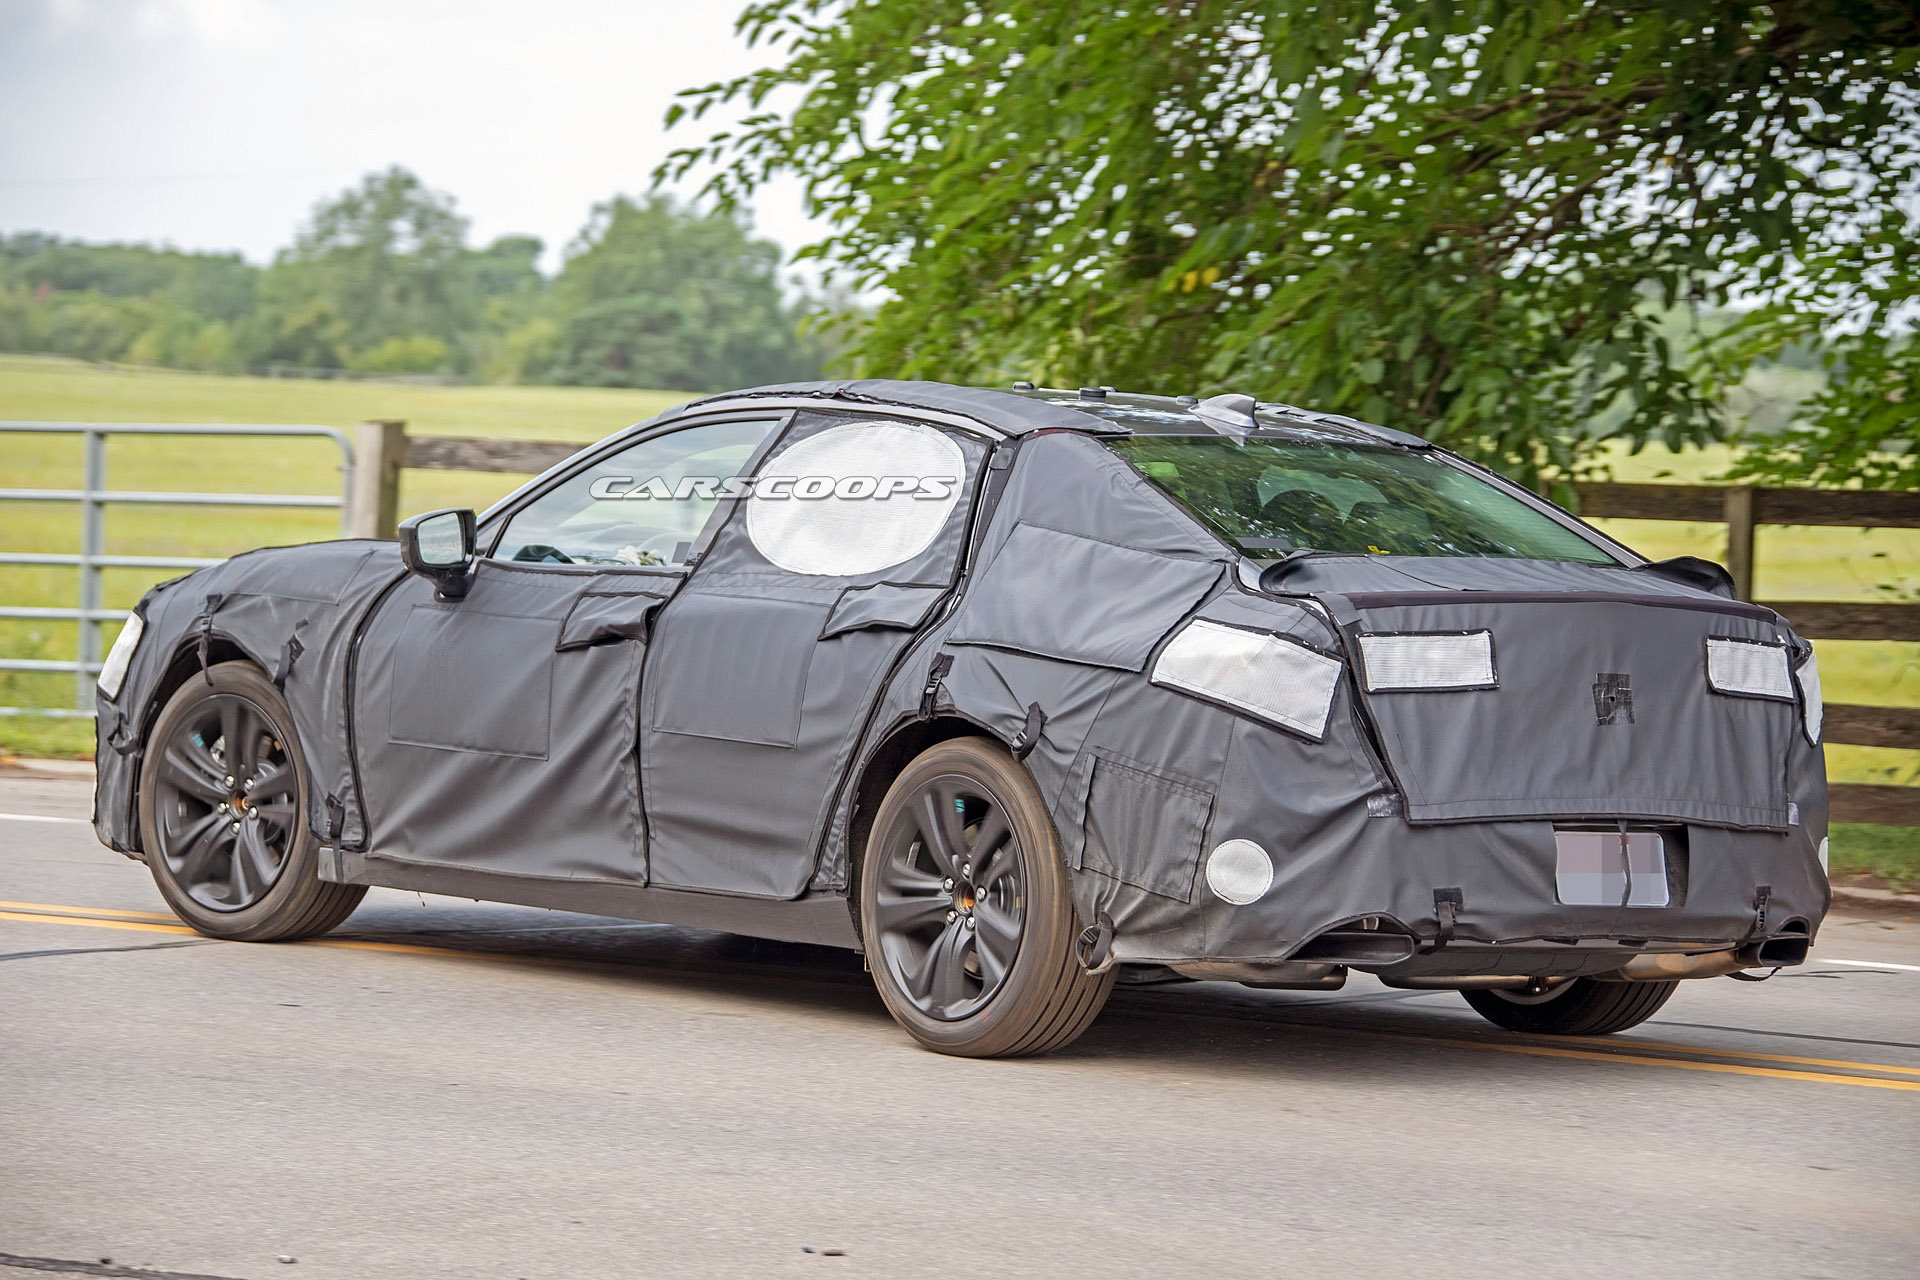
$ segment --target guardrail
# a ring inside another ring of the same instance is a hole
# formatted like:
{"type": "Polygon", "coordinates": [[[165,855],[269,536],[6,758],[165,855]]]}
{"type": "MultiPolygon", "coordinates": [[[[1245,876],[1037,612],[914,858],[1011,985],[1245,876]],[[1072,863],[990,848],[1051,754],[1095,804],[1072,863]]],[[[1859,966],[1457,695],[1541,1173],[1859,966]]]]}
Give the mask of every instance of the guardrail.
{"type": "Polygon", "coordinates": [[[43,422],[0,422],[0,433],[74,435],[84,437],[81,489],[0,488],[0,501],[71,502],[80,506],[79,553],[0,552],[0,565],[72,566],[80,570],[76,608],[0,605],[0,617],[76,621],[76,654],[73,660],[0,658],[0,670],[74,673],[75,701],[71,708],[0,707],[0,714],[84,718],[94,715],[94,681],[102,662],[98,624],[125,619],[126,611],[103,607],[100,574],[101,568],[199,568],[219,561],[203,557],[106,555],[105,514],[111,504],[341,508],[343,531],[350,523],[345,496],[352,492],[354,452],[346,434],[335,427],[300,425],[154,424],[43,422]],[[114,435],[221,437],[327,437],[335,441],[342,453],[343,496],[116,490],[107,489],[106,439],[114,435]]]}

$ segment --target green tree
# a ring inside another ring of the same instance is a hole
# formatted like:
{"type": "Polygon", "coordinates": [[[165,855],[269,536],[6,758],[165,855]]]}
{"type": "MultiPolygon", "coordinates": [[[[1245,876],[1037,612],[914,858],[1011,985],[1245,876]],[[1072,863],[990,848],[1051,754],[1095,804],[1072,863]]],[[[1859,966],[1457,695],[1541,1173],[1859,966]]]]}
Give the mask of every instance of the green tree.
{"type": "Polygon", "coordinates": [[[151,308],[141,300],[117,299],[90,292],[66,294],[56,293],[47,298],[32,332],[29,349],[70,355],[89,360],[114,361],[124,358],[137,337],[149,325],[151,308]]]}
{"type": "Polygon", "coordinates": [[[31,350],[30,342],[35,320],[33,303],[27,290],[9,284],[4,278],[0,278],[0,351],[18,352],[31,350]]]}
{"type": "Polygon", "coordinates": [[[557,326],[549,316],[549,283],[539,269],[538,260],[544,246],[538,238],[507,235],[469,256],[469,268],[481,304],[477,327],[463,336],[460,346],[465,369],[483,382],[520,383],[540,380],[550,369],[557,326]]]}
{"type": "Polygon", "coordinates": [[[450,353],[446,343],[432,336],[417,334],[388,338],[349,357],[348,366],[353,372],[378,375],[435,373],[448,368],[450,353]]]}
{"type": "Polygon", "coordinates": [[[0,237],[0,350],[42,351],[98,359],[129,359],[136,362],[228,367],[233,361],[230,322],[252,310],[258,270],[234,254],[187,253],[138,245],[83,244],[36,232],[0,237]]]}
{"type": "Polygon", "coordinates": [[[351,354],[351,326],[328,297],[316,290],[301,294],[289,288],[283,297],[275,287],[289,281],[286,273],[270,273],[263,287],[263,308],[249,327],[245,341],[249,366],[282,366],[297,369],[344,369],[351,354]]]}
{"type": "Polygon", "coordinates": [[[485,248],[468,254],[465,267],[479,296],[486,301],[511,300],[530,302],[543,291],[547,282],[539,271],[538,260],[544,248],[541,240],[533,236],[510,235],[499,238],[485,248]]]}
{"type": "Polygon", "coordinates": [[[264,271],[233,255],[178,252],[135,245],[89,245],[35,232],[0,236],[0,349],[201,368],[283,367],[393,374],[457,372],[496,382],[557,381],[707,389],[817,375],[831,335],[798,331],[811,302],[789,303],[779,280],[780,249],[749,234],[741,218],[680,209],[663,197],[614,200],[600,207],[573,246],[557,287],[540,272],[541,240],[511,234],[474,249],[452,199],[398,167],[374,174],[317,207],[293,243],[264,271]]]}
{"type": "MultiPolygon", "coordinates": [[[[714,165],[707,191],[725,208],[781,169],[800,174],[831,232],[807,250],[861,287],[888,293],[853,352],[866,371],[990,381],[1016,376],[1183,391],[1222,387],[1351,413],[1437,438],[1536,484],[1570,473],[1593,442],[1596,419],[1632,440],[1684,445],[1720,435],[1722,394],[1762,358],[1819,345],[1832,377],[1806,408],[1797,473],[1855,464],[1862,448],[1907,428],[1920,359],[1904,328],[1916,295],[1911,213],[1920,185],[1919,14],[1911,0],[1151,0],[1006,0],[763,0],[742,13],[741,32],[785,49],[781,65],[687,93],[668,120],[738,101],[749,108],[740,127],[674,154],[660,177],[714,165]],[[1744,318],[1676,349],[1660,328],[1676,306],[1698,314],[1735,306],[1744,318]]],[[[1920,484],[1918,450],[1866,472],[1874,483],[1920,484]]]]}
{"type": "Polygon", "coordinates": [[[191,338],[177,357],[178,362],[189,368],[222,372],[237,372],[240,367],[240,357],[233,329],[223,321],[215,320],[200,328],[191,338]]]}
{"type": "Polygon", "coordinates": [[[163,365],[182,365],[188,363],[188,351],[207,322],[191,311],[172,303],[163,296],[150,301],[147,306],[148,314],[146,325],[128,347],[124,357],[133,363],[163,365]]]}
{"type": "Polygon", "coordinates": [[[556,347],[552,380],[590,385],[661,387],[700,391],[819,376],[818,347],[798,334],[799,315],[783,298],[779,277],[780,251],[776,244],[752,237],[740,219],[729,213],[689,211],[657,193],[636,201],[621,196],[596,207],[592,219],[573,244],[552,289],[554,311],[564,319],[556,347]]]}
{"type": "Polygon", "coordinates": [[[451,345],[475,324],[479,307],[465,239],[467,224],[449,196],[428,189],[415,175],[398,166],[368,176],[357,186],[318,206],[289,249],[282,251],[261,281],[261,315],[255,338],[262,356],[272,360],[299,346],[322,367],[341,367],[353,351],[368,350],[391,338],[425,335],[451,345]],[[339,323],[337,338],[316,345],[309,338],[317,307],[339,323]]]}
{"type": "Polygon", "coordinates": [[[164,295],[180,307],[215,319],[232,320],[251,310],[257,270],[235,254],[191,253],[139,245],[81,243],[33,233],[0,238],[0,272],[31,288],[46,287],[59,292],[90,292],[124,298],[164,295]]]}
{"type": "Polygon", "coordinates": [[[490,331],[478,345],[474,372],[482,382],[516,384],[543,381],[552,369],[560,332],[558,324],[548,315],[539,314],[514,327],[490,331]]]}

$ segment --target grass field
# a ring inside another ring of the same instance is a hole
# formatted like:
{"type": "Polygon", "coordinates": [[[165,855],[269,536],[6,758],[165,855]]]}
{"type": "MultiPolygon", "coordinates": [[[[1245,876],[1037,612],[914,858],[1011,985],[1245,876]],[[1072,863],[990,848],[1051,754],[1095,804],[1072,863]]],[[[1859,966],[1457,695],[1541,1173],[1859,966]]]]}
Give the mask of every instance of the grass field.
{"type": "MultiPolygon", "coordinates": [[[[542,387],[440,387],[385,383],[249,378],[96,367],[66,360],[0,356],[0,420],[317,424],[344,427],[369,418],[403,418],[413,433],[591,441],[690,397],[678,393],[542,387]]],[[[328,440],[230,441],[174,438],[122,438],[108,445],[108,487],[120,489],[338,493],[338,452],[328,440]]],[[[1758,536],[1756,596],[1777,599],[1865,600],[1920,596],[1920,530],[1763,529],[1758,536]]],[[[335,537],[337,512],[115,506],[107,516],[108,550],[118,554],[220,556],[255,547],[335,537]]],[[[1920,645],[1824,641],[1818,644],[1825,695],[1831,701],[1920,706],[1920,645]]],[[[79,438],[0,434],[0,488],[74,488],[80,484],[79,438]]],[[[78,509],[72,504],[0,502],[0,548],[16,551],[73,551],[78,545],[78,509]]],[[[408,471],[402,480],[402,512],[457,505],[483,508],[522,482],[519,475],[408,471]]],[[[1920,830],[1851,828],[1837,832],[1848,863],[1890,878],[1920,880],[1920,830]]],[[[1724,557],[1723,527],[1666,522],[1602,521],[1611,534],[1646,554],[1724,557]]],[[[1610,457],[1616,479],[1705,482],[1727,466],[1724,448],[1675,455],[1662,449],[1610,457]]],[[[0,716],[0,753],[73,755],[91,753],[89,724],[0,716]]],[[[1920,753],[1836,745],[1828,750],[1835,781],[1920,783],[1920,753]]],[[[60,607],[76,603],[77,570],[0,565],[0,602],[60,607]]],[[[77,640],[71,623],[0,619],[0,656],[70,658],[77,640]]],[[[0,672],[0,705],[71,706],[71,676],[0,672]]],[[[103,575],[108,605],[128,608],[162,573],[110,569],[103,575]]]]}

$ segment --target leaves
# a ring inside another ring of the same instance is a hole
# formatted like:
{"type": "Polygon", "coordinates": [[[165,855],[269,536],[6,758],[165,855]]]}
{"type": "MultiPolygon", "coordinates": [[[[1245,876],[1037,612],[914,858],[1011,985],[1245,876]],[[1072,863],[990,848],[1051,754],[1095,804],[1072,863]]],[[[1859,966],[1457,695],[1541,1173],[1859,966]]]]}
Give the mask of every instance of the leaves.
{"type": "Polygon", "coordinates": [[[1914,37],[1893,3],[1535,0],[1387,3],[1376,0],[1210,0],[1118,5],[1080,0],[765,0],[742,14],[740,28],[785,50],[784,64],[685,95],[693,113],[739,96],[782,106],[672,156],[661,176],[703,170],[711,196],[739,201],[775,171],[798,173],[832,232],[805,252],[887,298],[853,348],[859,370],[896,376],[1112,384],[1168,392],[1233,390],[1365,416],[1443,440],[1536,485],[1570,473],[1604,435],[1687,444],[1724,433],[1723,395],[1758,359],[1851,332],[1827,393],[1804,408],[1815,431],[1794,448],[1843,456],[1873,394],[1846,386],[1911,385],[1913,350],[1895,337],[1914,290],[1902,202],[1920,193],[1914,37]],[[1768,314],[1766,323],[1667,333],[1672,314],[1707,317],[1731,307],[1768,314]]]}

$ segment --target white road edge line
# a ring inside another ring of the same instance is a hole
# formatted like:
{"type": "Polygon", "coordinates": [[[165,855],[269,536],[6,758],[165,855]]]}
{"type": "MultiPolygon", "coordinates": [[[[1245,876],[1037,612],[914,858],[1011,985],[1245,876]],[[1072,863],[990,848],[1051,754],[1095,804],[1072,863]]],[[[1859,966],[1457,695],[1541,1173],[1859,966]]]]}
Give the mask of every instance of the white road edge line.
{"type": "Polygon", "coordinates": [[[91,825],[91,819],[53,816],[6,813],[0,813],[0,820],[31,822],[63,823],[91,825]]]}
{"type": "Polygon", "coordinates": [[[1811,963],[1828,964],[1836,964],[1848,966],[1914,972],[1920,972],[1920,965],[1865,961],[1820,957],[1816,957],[1811,963]]]}

